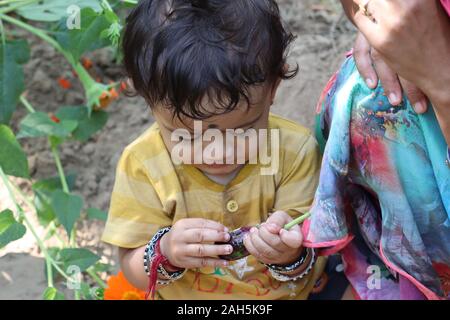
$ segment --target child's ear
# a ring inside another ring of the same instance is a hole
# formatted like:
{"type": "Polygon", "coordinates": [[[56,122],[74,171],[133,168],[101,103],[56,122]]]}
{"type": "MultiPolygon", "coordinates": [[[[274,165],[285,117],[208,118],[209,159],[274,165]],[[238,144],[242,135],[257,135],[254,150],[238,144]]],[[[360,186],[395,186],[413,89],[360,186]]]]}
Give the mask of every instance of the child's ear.
{"type": "MultiPolygon", "coordinates": [[[[272,86],[271,95],[271,104],[273,104],[278,88],[282,80],[282,78],[281,77],[277,77],[272,86]]],[[[289,71],[289,66],[286,62],[283,67],[283,73],[287,72],[288,69],[289,71]]]]}
{"type": "Polygon", "coordinates": [[[276,96],[277,91],[280,84],[282,80],[281,76],[280,78],[279,76],[274,82],[271,89],[271,94],[270,98],[271,104],[272,105],[276,96]]]}

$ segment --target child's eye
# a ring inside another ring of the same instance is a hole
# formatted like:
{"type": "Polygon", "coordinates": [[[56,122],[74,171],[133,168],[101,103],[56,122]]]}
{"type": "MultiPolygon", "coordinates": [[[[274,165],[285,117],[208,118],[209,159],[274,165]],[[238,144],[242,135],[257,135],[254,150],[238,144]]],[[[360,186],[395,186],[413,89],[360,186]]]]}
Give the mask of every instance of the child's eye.
{"type": "Polygon", "coordinates": [[[248,130],[253,129],[253,127],[249,127],[245,129],[236,129],[234,132],[234,136],[238,137],[240,136],[244,136],[247,132],[248,130]]]}

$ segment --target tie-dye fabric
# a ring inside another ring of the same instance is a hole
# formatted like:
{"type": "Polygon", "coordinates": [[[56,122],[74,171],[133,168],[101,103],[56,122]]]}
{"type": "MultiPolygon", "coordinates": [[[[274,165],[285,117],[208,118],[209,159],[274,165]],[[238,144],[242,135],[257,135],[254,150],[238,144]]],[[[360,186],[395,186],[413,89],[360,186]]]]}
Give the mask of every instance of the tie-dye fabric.
{"type": "Polygon", "coordinates": [[[424,115],[416,115],[409,102],[395,108],[390,105],[381,86],[372,91],[367,87],[357,71],[353,58],[349,56],[340,70],[330,81],[321,97],[318,107],[317,139],[325,144],[320,181],[312,210],[312,217],[303,226],[306,246],[323,248],[323,255],[341,250],[345,264],[345,272],[359,297],[363,299],[415,299],[423,296],[429,299],[449,298],[450,286],[450,168],[446,165],[447,147],[432,108],[424,115]]]}

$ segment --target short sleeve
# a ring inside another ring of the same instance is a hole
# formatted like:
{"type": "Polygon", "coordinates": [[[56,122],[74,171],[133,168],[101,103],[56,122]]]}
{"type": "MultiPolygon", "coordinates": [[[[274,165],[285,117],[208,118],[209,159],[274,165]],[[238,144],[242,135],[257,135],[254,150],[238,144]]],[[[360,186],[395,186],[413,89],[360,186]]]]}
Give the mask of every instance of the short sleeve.
{"type": "Polygon", "coordinates": [[[321,156],[318,144],[313,136],[309,135],[304,143],[296,153],[293,159],[284,159],[286,168],[281,179],[277,189],[274,208],[275,211],[280,210],[285,211],[295,218],[301,214],[307,212],[312,204],[314,196],[318,183],[321,160],[321,156]]]}
{"type": "Polygon", "coordinates": [[[147,171],[145,167],[132,151],[125,149],[119,161],[116,172],[115,182],[111,198],[110,207],[106,224],[102,237],[102,241],[121,247],[128,248],[136,248],[143,245],[148,242],[155,233],[161,228],[172,224],[172,220],[168,214],[163,210],[162,204],[156,190],[152,184],[147,171]]]}

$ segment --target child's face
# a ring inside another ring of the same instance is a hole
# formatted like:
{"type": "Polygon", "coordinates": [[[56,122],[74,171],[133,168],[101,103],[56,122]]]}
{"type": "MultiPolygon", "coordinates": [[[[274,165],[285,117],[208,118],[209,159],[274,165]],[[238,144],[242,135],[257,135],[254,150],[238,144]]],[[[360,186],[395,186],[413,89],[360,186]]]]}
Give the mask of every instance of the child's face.
{"type": "Polygon", "coordinates": [[[254,144],[250,143],[248,138],[244,140],[242,137],[253,129],[257,132],[261,129],[267,129],[269,113],[279,82],[279,81],[271,85],[266,84],[261,86],[251,88],[249,96],[251,103],[249,108],[245,102],[240,103],[234,110],[228,113],[211,117],[202,121],[183,117],[183,121],[177,118],[172,116],[172,111],[168,108],[159,107],[153,108],[153,114],[159,126],[162,137],[170,154],[180,142],[173,135],[188,131],[190,135],[182,134],[184,140],[187,145],[192,146],[188,155],[183,155],[185,159],[190,159],[188,164],[191,164],[205,173],[217,176],[223,176],[231,173],[240,167],[249,160],[249,155],[252,152],[258,152],[258,143],[254,144]],[[227,139],[231,135],[226,135],[227,129],[235,130],[238,129],[243,129],[245,133],[241,134],[241,138],[244,143],[237,143],[238,135],[227,139]],[[206,134],[211,133],[216,134],[220,132],[223,139],[223,143],[214,142],[214,139],[205,141],[206,134]],[[213,144],[221,146],[221,152],[214,152],[208,152],[208,144],[211,151],[213,144]],[[245,159],[237,158],[238,153],[243,155],[245,159]],[[196,131],[194,130],[194,120],[197,124],[196,131]],[[200,146],[195,150],[194,145],[200,146]],[[201,159],[200,164],[198,159],[201,159]]]}

